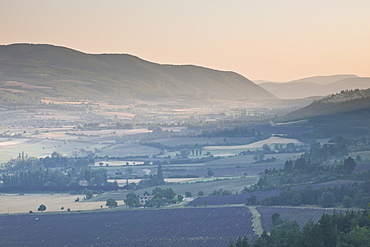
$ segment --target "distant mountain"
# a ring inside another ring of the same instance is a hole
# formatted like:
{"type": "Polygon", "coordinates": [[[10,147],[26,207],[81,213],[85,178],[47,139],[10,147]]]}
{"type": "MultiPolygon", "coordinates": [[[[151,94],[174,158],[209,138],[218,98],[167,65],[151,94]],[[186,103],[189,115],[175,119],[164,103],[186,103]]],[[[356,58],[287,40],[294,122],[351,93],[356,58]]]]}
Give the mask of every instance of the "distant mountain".
{"type": "Polygon", "coordinates": [[[1,98],[10,100],[18,98],[40,99],[44,97],[72,97],[86,99],[114,100],[140,99],[165,101],[169,99],[183,100],[184,101],[214,99],[251,99],[255,100],[276,98],[274,95],[237,73],[220,71],[191,65],[162,65],[146,61],[134,56],[125,54],[88,54],[67,48],[49,45],[19,44],[0,46],[0,94],[1,98]]]}
{"type": "Polygon", "coordinates": [[[282,99],[303,98],[314,96],[324,96],[330,94],[334,94],[339,92],[343,90],[360,89],[365,89],[370,88],[370,77],[359,77],[355,75],[335,75],[333,76],[321,76],[306,78],[289,82],[283,83],[279,83],[267,82],[259,84],[260,86],[282,99]]]}
{"type": "Polygon", "coordinates": [[[342,80],[352,78],[358,78],[358,76],[349,74],[350,75],[340,75],[322,76],[317,76],[300,79],[291,81],[289,81],[293,83],[296,82],[308,82],[315,83],[321,85],[326,85],[342,80]]]}

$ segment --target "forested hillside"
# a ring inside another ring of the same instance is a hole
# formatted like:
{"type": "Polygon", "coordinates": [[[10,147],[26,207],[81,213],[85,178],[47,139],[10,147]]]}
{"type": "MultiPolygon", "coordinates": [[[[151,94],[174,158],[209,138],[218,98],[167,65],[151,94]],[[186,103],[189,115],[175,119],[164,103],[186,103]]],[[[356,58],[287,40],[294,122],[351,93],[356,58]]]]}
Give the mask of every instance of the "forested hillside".
{"type": "Polygon", "coordinates": [[[280,118],[281,121],[309,120],[303,124],[306,127],[310,127],[312,130],[310,134],[311,138],[316,138],[331,137],[339,135],[345,135],[351,137],[359,137],[368,134],[370,130],[370,89],[362,90],[355,90],[343,91],[337,94],[330,95],[325,98],[316,101],[305,107],[290,113],[280,118]]]}

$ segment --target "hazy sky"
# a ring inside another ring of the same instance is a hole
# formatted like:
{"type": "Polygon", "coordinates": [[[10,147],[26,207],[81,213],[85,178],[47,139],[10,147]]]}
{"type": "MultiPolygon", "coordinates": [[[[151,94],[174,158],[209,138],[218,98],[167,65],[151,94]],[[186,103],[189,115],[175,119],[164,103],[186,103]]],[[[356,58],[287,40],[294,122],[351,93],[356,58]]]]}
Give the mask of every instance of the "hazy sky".
{"type": "Polygon", "coordinates": [[[193,64],[221,70],[229,70],[237,72],[252,80],[259,79],[278,81],[286,81],[315,75],[354,74],[361,76],[370,76],[370,0],[206,0],[88,0],[0,0],[0,44],[4,45],[14,43],[45,43],[63,46],[90,53],[125,53],[132,54],[153,62],[171,64],[193,64]]]}

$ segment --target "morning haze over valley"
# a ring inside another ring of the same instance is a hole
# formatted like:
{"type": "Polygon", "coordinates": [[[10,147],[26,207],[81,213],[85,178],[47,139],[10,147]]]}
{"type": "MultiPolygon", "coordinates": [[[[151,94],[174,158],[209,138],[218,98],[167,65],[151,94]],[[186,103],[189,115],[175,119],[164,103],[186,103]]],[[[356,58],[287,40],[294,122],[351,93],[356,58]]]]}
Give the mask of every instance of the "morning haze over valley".
{"type": "Polygon", "coordinates": [[[0,246],[251,246],[255,247],[368,246],[370,238],[370,76],[367,62],[370,58],[369,5],[368,1],[312,1],[308,3],[289,1],[259,2],[190,1],[182,2],[159,0],[156,4],[146,1],[29,1],[18,0],[10,2],[3,0],[0,21],[13,27],[0,26],[0,215],[0,246]]]}

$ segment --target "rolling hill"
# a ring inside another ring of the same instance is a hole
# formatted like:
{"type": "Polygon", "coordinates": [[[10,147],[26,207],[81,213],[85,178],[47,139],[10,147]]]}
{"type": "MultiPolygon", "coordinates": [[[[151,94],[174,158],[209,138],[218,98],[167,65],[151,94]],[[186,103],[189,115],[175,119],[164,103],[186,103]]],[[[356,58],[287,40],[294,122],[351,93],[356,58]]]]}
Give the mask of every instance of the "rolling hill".
{"type": "Polygon", "coordinates": [[[339,92],[343,90],[360,89],[365,89],[370,88],[370,77],[359,77],[355,75],[335,75],[331,76],[319,76],[306,78],[292,81],[284,83],[268,82],[263,82],[258,85],[269,91],[278,97],[282,99],[303,98],[315,96],[324,96],[330,94],[334,94],[339,92]]]}
{"type": "Polygon", "coordinates": [[[143,99],[147,100],[164,101],[171,99],[190,101],[194,99],[250,99],[255,100],[276,98],[274,95],[237,73],[220,71],[191,65],[163,65],[149,62],[128,54],[88,54],[67,48],[49,45],[21,44],[0,46],[0,92],[3,99],[13,100],[19,98],[40,99],[44,97],[72,97],[82,99],[119,100],[143,99]]]}
{"type": "Polygon", "coordinates": [[[298,110],[292,112],[282,117],[280,121],[284,122],[295,121],[303,126],[309,126],[313,132],[320,132],[330,136],[340,135],[359,136],[370,133],[370,89],[362,90],[355,89],[357,90],[347,90],[340,93],[330,95],[320,100],[315,101],[309,105],[298,110]],[[298,120],[307,120],[305,121],[296,121],[298,120]]]}

